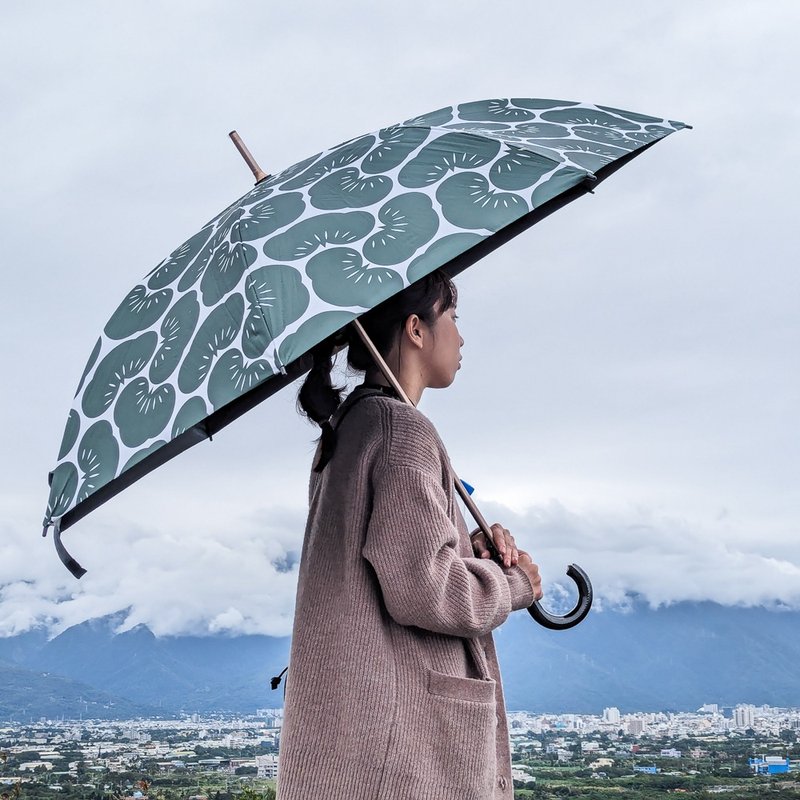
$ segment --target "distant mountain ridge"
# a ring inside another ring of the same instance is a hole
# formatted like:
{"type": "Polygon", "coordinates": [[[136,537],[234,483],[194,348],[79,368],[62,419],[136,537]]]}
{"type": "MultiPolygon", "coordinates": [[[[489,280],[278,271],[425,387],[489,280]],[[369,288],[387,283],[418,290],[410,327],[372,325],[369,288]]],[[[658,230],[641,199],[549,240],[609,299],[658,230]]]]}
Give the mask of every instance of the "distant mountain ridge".
{"type": "Polygon", "coordinates": [[[90,686],[61,676],[24,669],[0,661],[0,719],[11,719],[22,721],[43,717],[52,718],[56,717],[98,719],[115,719],[154,715],[156,710],[98,690],[90,686]]]}
{"type": "Polygon", "coordinates": [[[708,702],[728,706],[745,703],[800,707],[800,612],[728,607],[709,602],[677,604],[656,610],[638,603],[630,613],[609,612],[592,614],[574,630],[547,633],[517,613],[496,633],[508,708],[597,714],[604,707],[615,706],[624,712],[639,710],[693,710],[708,702]]]}
{"type": "MultiPolygon", "coordinates": [[[[158,638],[143,624],[119,634],[114,633],[121,620],[118,614],[75,625],[49,641],[39,632],[0,640],[0,661],[12,662],[15,667],[55,674],[86,683],[110,697],[147,708],[149,713],[216,712],[247,713],[259,707],[281,706],[283,696],[269,689],[270,677],[279,673],[288,661],[289,639],[264,636],[210,637],[186,636],[158,638]]],[[[52,716],[43,712],[32,716],[52,716]]]]}
{"type": "MultiPolygon", "coordinates": [[[[623,710],[692,710],[709,701],[731,706],[741,702],[800,707],[800,612],[726,607],[711,603],[681,603],[655,610],[635,602],[631,612],[593,612],[581,625],[569,631],[553,632],[539,627],[524,613],[514,614],[496,634],[508,708],[548,712],[600,713],[607,705],[623,710]]],[[[290,639],[265,636],[182,636],[158,638],[144,625],[116,634],[121,618],[114,616],[77,624],[50,640],[39,630],[0,640],[0,685],[13,687],[0,695],[0,718],[77,717],[126,717],[159,713],[200,712],[253,713],[257,708],[281,706],[283,690],[271,691],[268,681],[287,665],[290,639]]]]}

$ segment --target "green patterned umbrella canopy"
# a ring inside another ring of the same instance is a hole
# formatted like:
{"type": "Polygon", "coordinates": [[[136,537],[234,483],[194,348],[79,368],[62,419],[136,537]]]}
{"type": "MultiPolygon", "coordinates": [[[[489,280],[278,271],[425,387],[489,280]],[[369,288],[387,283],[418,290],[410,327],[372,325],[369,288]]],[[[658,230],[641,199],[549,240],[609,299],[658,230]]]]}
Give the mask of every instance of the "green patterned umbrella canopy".
{"type": "Polygon", "coordinates": [[[44,519],[45,532],[53,525],[58,552],[75,574],[84,572],[62,549],[60,532],[140,477],[193,444],[205,439],[309,368],[309,349],[361,314],[442,265],[453,275],[562,205],[590,190],[611,172],[668,134],[687,126],[682,123],[608,107],[553,100],[513,98],[485,100],[447,107],[345,142],[264,179],[174,251],[127,294],[104,327],[81,377],[50,481],[50,495],[44,519]]]}

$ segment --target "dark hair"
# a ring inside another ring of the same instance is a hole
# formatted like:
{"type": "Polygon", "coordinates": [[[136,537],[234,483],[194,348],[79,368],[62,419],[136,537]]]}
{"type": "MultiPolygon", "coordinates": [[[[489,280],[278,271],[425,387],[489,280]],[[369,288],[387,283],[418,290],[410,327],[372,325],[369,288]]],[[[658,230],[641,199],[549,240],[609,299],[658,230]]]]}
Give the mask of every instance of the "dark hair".
{"type": "MultiPolygon", "coordinates": [[[[364,314],[359,319],[381,355],[386,356],[394,344],[408,317],[415,314],[430,326],[435,320],[435,306],[439,303],[438,312],[442,313],[457,304],[457,290],[450,278],[441,270],[437,270],[412,284],[364,314]]],[[[298,394],[298,410],[323,428],[342,401],[343,387],[334,387],[331,378],[334,351],[348,346],[347,364],[355,370],[366,371],[374,366],[373,359],[354,329],[349,325],[312,348],[313,364],[298,394]]]]}

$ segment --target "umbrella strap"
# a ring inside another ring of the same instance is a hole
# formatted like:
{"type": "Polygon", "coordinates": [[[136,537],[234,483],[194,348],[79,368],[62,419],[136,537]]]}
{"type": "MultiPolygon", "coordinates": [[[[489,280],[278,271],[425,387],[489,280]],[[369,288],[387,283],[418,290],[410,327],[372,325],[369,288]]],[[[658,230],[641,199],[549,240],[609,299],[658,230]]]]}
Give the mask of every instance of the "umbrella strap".
{"type": "Polygon", "coordinates": [[[61,561],[72,574],[75,578],[79,579],[87,572],[68,552],[64,546],[61,539],[61,517],[56,517],[44,527],[43,536],[46,536],[47,530],[52,524],[53,529],[53,539],[56,551],[61,561]]]}

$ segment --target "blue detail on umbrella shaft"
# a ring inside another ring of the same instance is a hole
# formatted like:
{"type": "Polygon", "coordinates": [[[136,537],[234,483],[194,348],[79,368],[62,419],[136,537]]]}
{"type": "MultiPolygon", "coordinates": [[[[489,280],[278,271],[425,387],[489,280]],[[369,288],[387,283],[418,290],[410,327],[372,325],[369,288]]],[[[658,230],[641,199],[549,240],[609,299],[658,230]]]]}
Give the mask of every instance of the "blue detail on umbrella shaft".
{"type": "Polygon", "coordinates": [[[460,481],[470,497],[472,495],[474,491],[474,487],[470,485],[470,484],[463,480],[460,481]]]}

